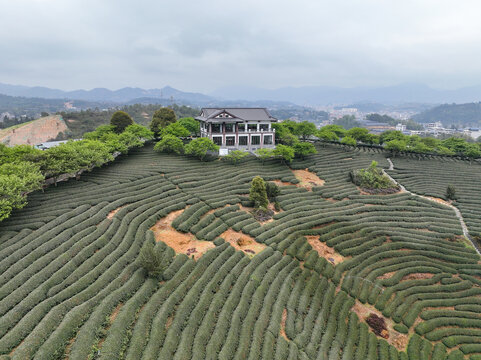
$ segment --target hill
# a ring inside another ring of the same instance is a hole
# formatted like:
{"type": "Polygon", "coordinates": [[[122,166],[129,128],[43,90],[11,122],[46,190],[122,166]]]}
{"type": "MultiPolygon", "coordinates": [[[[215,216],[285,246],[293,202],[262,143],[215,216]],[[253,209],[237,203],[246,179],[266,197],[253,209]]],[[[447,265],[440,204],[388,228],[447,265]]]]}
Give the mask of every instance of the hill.
{"type": "Polygon", "coordinates": [[[0,113],[8,112],[18,117],[22,116],[37,117],[43,112],[54,113],[59,111],[75,109],[99,108],[108,107],[110,104],[102,104],[99,102],[93,102],[77,100],[75,101],[68,101],[64,99],[55,99],[33,98],[14,96],[9,96],[0,94],[0,113]]]}
{"type": "Polygon", "coordinates": [[[36,120],[25,123],[0,130],[0,142],[9,145],[22,145],[24,144],[33,145],[59,138],[62,138],[69,135],[69,130],[61,115],[54,115],[52,116],[43,117],[36,120]]]}
{"type": "Polygon", "coordinates": [[[426,123],[439,121],[446,127],[453,125],[457,127],[481,127],[481,102],[476,103],[454,104],[444,104],[422,112],[413,116],[414,120],[422,123],[426,123]]]}
{"type": "MultiPolygon", "coordinates": [[[[252,157],[235,167],[222,161],[201,162],[186,157],[155,153],[150,145],[117,159],[112,165],[90,172],[79,179],[31,195],[28,205],[1,224],[0,241],[0,354],[9,354],[14,359],[38,358],[101,359],[370,359],[435,360],[480,358],[481,258],[463,236],[463,228],[454,211],[440,199],[423,198],[405,191],[388,195],[366,195],[349,180],[349,171],[367,167],[374,160],[386,170],[391,167],[383,150],[324,145],[317,154],[287,166],[274,160],[263,163],[252,157]],[[248,196],[251,179],[258,175],[280,185],[279,208],[271,221],[259,222],[252,215],[248,196]],[[148,277],[139,255],[150,244],[164,269],[161,278],[148,277]]],[[[479,166],[453,159],[425,160],[395,159],[391,174],[412,191],[429,191],[429,196],[441,196],[449,181],[455,180],[460,206],[470,232],[480,230],[480,189],[475,180],[481,173],[479,166]],[[435,182],[416,171],[428,164],[435,169],[435,182]],[[446,180],[445,172],[459,175],[446,180]]]]}

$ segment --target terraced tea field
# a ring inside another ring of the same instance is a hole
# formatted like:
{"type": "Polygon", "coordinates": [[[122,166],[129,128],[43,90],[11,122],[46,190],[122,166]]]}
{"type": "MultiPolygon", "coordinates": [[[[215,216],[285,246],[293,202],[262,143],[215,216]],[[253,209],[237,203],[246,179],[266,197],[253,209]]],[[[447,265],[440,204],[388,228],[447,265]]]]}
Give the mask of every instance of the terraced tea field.
{"type": "MultiPolygon", "coordinates": [[[[204,163],[183,157],[156,154],[150,146],[118,159],[115,163],[74,180],[32,195],[27,206],[0,225],[0,351],[5,359],[283,359],[410,359],[481,359],[481,259],[462,236],[462,230],[453,210],[443,204],[403,193],[388,195],[364,195],[347,179],[350,170],[369,166],[373,159],[386,169],[389,165],[383,152],[327,146],[305,161],[295,161],[291,168],[310,171],[310,176],[273,161],[263,165],[253,158],[235,167],[218,161],[204,163]],[[281,208],[270,222],[258,223],[249,212],[247,196],[252,178],[258,175],[282,184],[278,198],[281,208]],[[168,266],[161,281],[148,278],[136,260],[143,242],[155,239],[168,266]],[[372,313],[385,322],[381,332],[368,319],[372,313]]],[[[423,178],[419,169],[432,165],[397,159],[390,174],[412,191],[427,191],[429,182],[439,175],[423,178]]],[[[463,189],[455,182],[460,197],[459,206],[471,230],[476,231],[481,223],[467,189],[475,195],[479,184],[463,189]]],[[[440,182],[430,195],[441,196],[447,186],[440,182]]],[[[462,167],[467,170],[468,164],[442,163],[443,169],[462,167]]],[[[473,164],[464,182],[477,171],[473,164]]]]}

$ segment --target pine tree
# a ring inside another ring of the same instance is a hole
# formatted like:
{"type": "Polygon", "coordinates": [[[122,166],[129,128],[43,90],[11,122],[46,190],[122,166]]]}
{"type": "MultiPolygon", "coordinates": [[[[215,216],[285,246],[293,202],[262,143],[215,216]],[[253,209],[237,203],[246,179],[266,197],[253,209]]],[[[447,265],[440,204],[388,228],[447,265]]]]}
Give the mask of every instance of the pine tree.
{"type": "Polygon", "coordinates": [[[267,208],[268,202],[265,181],[259,176],[255,176],[252,181],[249,195],[249,199],[254,202],[254,208],[267,208]]]}

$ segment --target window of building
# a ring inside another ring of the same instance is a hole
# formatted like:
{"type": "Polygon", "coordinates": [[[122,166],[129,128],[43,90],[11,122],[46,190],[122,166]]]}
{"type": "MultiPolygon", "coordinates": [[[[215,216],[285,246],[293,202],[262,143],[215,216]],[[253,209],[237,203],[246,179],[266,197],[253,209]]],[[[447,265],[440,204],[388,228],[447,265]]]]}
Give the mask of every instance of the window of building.
{"type": "Polygon", "coordinates": [[[222,144],[222,136],[214,136],[212,139],[215,144],[221,146],[222,144]]]}
{"type": "Polygon", "coordinates": [[[248,144],[248,136],[239,136],[239,145],[243,146],[247,146],[248,144]]]}
{"type": "Polygon", "coordinates": [[[251,145],[259,145],[260,143],[260,135],[253,135],[255,136],[251,136],[251,145]]]}
{"type": "Polygon", "coordinates": [[[235,144],[235,136],[226,136],[226,146],[234,146],[235,144]]]}
{"type": "Polygon", "coordinates": [[[212,124],[212,133],[219,133],[221,132],[221,128],[220,124],[212,124]]]}
{"type": "Polygon", "coordinates": [[[263,141],[264,145],[272,145],[272,135],[264,135],[263,141]]]}
{"type": "Polygon", "coordinates": [[[257,129],[257,124],[248,124],[248,130],[252,131],[256,131],[257,129]]]}
{"type": "Polygon", "coordinates": [[[225,124],[225,131],[228,132],[233,132],[233,124],[225,124]]]}
{"type": "Polygon", "coordinates": [[[269,125],[267,124],[260,124],[260,130],[263,131],[268,131],[269,129],[269,125]]]}

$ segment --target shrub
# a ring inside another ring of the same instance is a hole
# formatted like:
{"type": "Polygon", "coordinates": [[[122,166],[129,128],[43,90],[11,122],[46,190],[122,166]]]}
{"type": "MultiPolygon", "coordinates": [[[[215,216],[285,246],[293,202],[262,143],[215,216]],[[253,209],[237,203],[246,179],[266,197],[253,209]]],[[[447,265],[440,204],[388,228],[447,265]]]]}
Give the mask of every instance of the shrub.
{"type": "Polygon", "coordinates": [[[271,200],[271,201],[276,199],[277,195],[279,195],[280,191],[279,187],[273,182],[265,182],[266,187],[266,191],[268,199],[271,200]]]}
{"type": "Polygon", "coordinates": [[[457,199],[456,195],[456,191],[454,186],[452,185],[448,185],[447,187],[446,194],[446,198],[450,200],[455,200],[457,199]]]}
{"type": "Polygon", "coordinates": [[[387,330],[384,318],[380,317],[373,313],[371,313],[366,319],[367,324],[371,327],[374,333],[379,336],[385,336],[386,328],[387,330]]]}
{"type": "Polygon", "coordinates": [[[145,269],[149,277],[161,277],[163,273],[166,268],[167,263],[163,263],[162,258],[162,253],[159,247],[154,245],[150,240],[146,240],[140,251],[138,261],[141,267],[145,269]]]}

